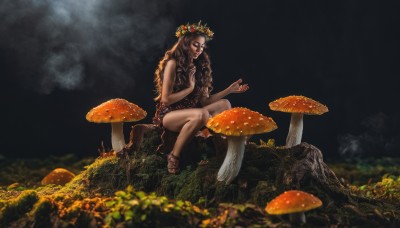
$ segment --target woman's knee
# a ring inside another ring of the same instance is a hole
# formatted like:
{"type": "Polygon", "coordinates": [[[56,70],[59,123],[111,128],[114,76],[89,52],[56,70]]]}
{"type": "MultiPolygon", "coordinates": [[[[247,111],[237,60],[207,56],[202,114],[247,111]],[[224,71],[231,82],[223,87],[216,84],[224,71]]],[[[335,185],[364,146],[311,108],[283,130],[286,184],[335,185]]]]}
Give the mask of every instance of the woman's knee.
{"type": "Polygon", "coordinates": [[[231,109],[231,104],[229,100],[227,99],[222,99],[220,100],[222,107],[222,109],[225,110],[231,109]]]}
{"type": "Polygon", "coordinates": [[[201,108],[202,109],[198,109],[198,110],[195,115],[194,114],[193,121],[194,121],[199,125],[204,126],[207,122],[210,116],[209,112],[205,109],[201,108]]]}

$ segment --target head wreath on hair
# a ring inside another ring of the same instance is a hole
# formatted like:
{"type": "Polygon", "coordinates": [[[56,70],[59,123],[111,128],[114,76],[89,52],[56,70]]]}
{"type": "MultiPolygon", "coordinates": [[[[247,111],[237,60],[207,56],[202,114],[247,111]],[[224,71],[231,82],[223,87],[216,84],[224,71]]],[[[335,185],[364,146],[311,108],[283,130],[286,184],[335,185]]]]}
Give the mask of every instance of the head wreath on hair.
{"type": "Polygon", "coordinates": [[[205,36],[207,41],[211,40],[213,38],[214,34],[207,25],[207,24],[202,25],[200,20],[197,24],[195,23],[191,24],[187,23],[186,25],[182,25],[177,28],[176,33],[176,37],[180,38],[188,34],[200,34],[205,36]]]}

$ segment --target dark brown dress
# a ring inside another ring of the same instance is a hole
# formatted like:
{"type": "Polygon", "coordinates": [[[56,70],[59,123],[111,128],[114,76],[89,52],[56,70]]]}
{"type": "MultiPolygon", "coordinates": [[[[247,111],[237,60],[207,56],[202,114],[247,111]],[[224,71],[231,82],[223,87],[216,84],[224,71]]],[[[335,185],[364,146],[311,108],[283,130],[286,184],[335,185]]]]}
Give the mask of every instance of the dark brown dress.
{"type": "Polygon", "coordinates": [[[189,95],[183,99],[175,103],[170,105],[166,105],[162,102],[159,101],[156,106],[156,112],[152,122],[159,127],[163,127],[162,125],[163,117],[168,113],[172,111],[184,109],[193,108],[197,108],[201,107],[199,103],[198,99],[196,99],[192,96],[189,95]]]}

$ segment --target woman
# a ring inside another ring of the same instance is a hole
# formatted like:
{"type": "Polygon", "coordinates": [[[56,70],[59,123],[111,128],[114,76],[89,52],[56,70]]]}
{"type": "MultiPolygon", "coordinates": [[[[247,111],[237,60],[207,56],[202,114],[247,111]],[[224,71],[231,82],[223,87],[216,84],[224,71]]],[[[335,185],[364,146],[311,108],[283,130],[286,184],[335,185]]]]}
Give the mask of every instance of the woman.
{"type": "Polygon", "coordinates": [[[179,172],[179,157],[184,147],[187,143],[196,133],[200,129],[205,125],[209,117],[231,108],[230,102],[223,98],[231,93],[242,93],[249,89],[247,84],[241,85],[242,80],[240,79],[233,83],[223,91],[210,95],[212,88],[212,80],[210,62],[209,58],[204,49],[206,48],[206,42],[212,39],[213,33],[206,25],[202,25],[200,21],[198,24],[189,24],[178,27],[176,34],[178,40],[171,49],[166,52],[164,58],[161,60],[155,73],[155,80],[157,92],[157,96],[155,100],[157,103],[155,116],[153,122],[157,125],[170,131],[179,133],[172,151],[167,156],[169,172],[175,174],[179,172]]]}

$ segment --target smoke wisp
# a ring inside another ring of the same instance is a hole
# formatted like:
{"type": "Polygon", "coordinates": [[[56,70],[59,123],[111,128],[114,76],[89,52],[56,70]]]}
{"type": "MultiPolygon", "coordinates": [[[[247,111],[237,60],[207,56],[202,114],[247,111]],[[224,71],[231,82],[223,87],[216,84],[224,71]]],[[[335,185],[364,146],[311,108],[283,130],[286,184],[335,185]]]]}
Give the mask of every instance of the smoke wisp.
{"type": "Polygon", "coordinates": [[[400,135],[397,129],[399,124],[383,113],[378,113],[364,119],[361,123],[364,131],[357,135],[353,134],[346,134],[338,136],[339,144],[339,153],[344,159],[349,161],[375,157],[398,157],[400,149],[400,135]]]}
{"type": "MultiPolygon", "coordinates": [[[[96,87],[106,85],[110,88],[122,90],[129,87],[131,90],[140,77],[152,77],[152,75],[141,76],[139,68],[143,62],[153,58],[157,51],[163,48],[175,27],[174,19],[170,16],[178,11],[179,0],[158,1],[154,0],[137,0],[133,1],[125,0],[92,0],[80,1],[58,0],[3,0],[0,4],[0,49],[7,54],[8,62],[13,63],[4,76],[11,78],[23,86],[41,93],[49,94],[55,89],[72,90],[96,87]]],[[[6,65],[2,56],[1,64],[6,65]]]]}

